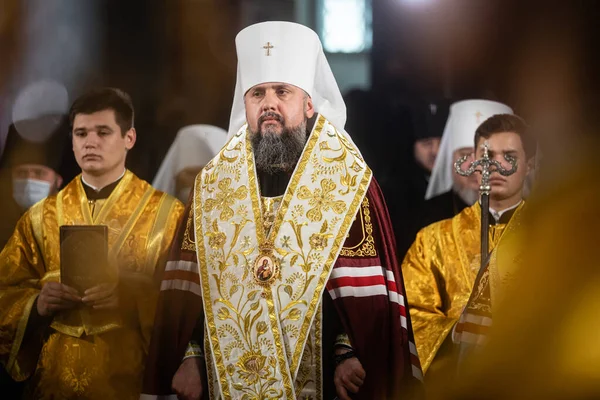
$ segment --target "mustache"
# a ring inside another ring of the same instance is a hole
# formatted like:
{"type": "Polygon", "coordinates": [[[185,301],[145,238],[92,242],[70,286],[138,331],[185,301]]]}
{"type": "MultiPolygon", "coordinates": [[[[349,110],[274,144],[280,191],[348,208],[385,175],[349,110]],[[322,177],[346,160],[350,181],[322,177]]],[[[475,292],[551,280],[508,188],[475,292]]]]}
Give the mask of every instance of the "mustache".
{"type": "Polygon", "coordinates": [[[273,119],[284,125],[284,118],[280,115],[272,111],[268,111],[260,116],[258,120],[258,125],[260,126],[267,119],[273,119]]]}

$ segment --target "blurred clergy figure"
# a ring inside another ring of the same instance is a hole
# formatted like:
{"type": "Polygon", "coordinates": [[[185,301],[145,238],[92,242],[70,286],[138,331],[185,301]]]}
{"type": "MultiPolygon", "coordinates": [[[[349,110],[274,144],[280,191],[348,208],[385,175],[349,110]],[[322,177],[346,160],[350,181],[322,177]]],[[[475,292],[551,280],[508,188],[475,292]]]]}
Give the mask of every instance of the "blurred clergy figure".
{"type": "Polygon", "coordinates": [[[13,123],[9,126],[3,153],[0,157],[0,226],[0,251],[4,246],[12,234],[18,220],[31,206],[49,195],[54,194],[61,188],[63,181],[61,170],[68,147],[68,95],[64,86],[58,82],[42,80],[30,83],[20,90],[12,107],[12,117],[13,123]]]}
{"type": "Polygon", "coordinates": [[[176,137],[168,151],[152,183],[154,188],[176,197],[181,201],[185,203],[188,199],[194,184],[195,177],[201,170],[220,150],[226,144],[227,132],[221,128],[215,126],[198,124],[186,126],[180,129],[176,137]]]}

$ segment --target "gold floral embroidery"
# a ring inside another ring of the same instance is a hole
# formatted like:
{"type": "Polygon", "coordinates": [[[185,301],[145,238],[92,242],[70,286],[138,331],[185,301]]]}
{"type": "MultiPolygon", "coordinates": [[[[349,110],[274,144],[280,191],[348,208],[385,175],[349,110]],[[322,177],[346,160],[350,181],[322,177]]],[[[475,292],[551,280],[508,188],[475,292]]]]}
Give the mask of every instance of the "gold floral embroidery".
{"type": "Polygon", "coordinates": [[[241,246],[245,249],[250,247],[251,243],[251,238],[249,236],[245,236],[242,240],[241,246]]]}
{"type": "MultiPolygon", "coordinates": [[[[289,263],[292,267],[297,266],[301,268],[302,272],[298,272],[291,275],[283,284],[279,285],[277,292],[280,305],[286,304],[285,306],[281,306],[280,316],[282,323],[286,321],[297,321],[301,318],[302,312],[298,307],[307,307],[306,301],[301,299],[316,275],[309,274],[315,265],[322,265],[314,261],[322,261],[323,257],[321,253],[328,245],[327,240],[335,236],[331,233],[327,219],[323,222],[320,232],[312,234],[309,238],[310,251],[306,252],[303,246],[302,230],[306,223],[302,222],[300,218],[295,218],[286,222],[291,225],[295,238],[295,246],[290,246],[291,238],[288,237],[285,241],[289,250],[278,248],[277,251],[282,257],[282,261],[289,259],[289,263]],[[290,300],[287,304],[282,302],[281,293],[282,290],[288,296],[290,300]]],[[[292,325],[284,325],[284,330],[292,334],[292,325]]]]}
{"type": "Polygon", "coordinates": [[[221,168],[221,172],[229,173],[233,175],[236,181],[239,181],[241,175],[243,163],[243,157],[240,157],[240,152],[243,148],[242,142],[238,142],[232,149],[228,148],[230,146],[226,146],[220,154],[219,159],[219,167],[221,168]],[[232,156],[227,156],[225,152],[229,152],[233,153],[232,156]]]}
{"type": "Polygon", "coordinates": [[[242,204],[243,205],[238,206],[236,210],[236,215],[237,215],[242,219],[247,219],[248,214],[248,210],[247,206],[242,204]]]}
{"type": "Polygon", "coordinates": [[[219,249],[223,247],[225,243],[226,239],[226,237],[224,233],[220,232],[214,232],[211,236],[209,240],[209,245],[214,249],[219,249]]]}
{"type": "Polygon", "coordinates": [[[311,327],[304,350],[301,361],[295,381],[296,398],[304,400],[319,400],[323,399],[322,393],[321,370],[321,356],[322,350],[321,323],[322,313],[321,306],[319,306],[315,319],[311,327]]]}
{"type": "Polygon", "coordinates": [[[331,234],[313,233],[309,239],[310,245],[312,249],[318,251],[323,251],[328,245],[328,241],[326,240],[333,237],[333,235],[331,234]]]}
{"type": "Polygon", "coordinates": [[[358,174],[365,169],[364,162],[360,154],[356,149],[351,142],[350,142],[334,128],[332,131],[326,133],[328,137],[337,139],[340,148],[332,148],[326,140],[319,143],[319,147],[323,154],[328,151],[333,155],[330,157],[322,155],[320,159],[314,156],[312,162],[315,171],[312,176],[313,183],[318,177],[318,175],[326,175],[341,174],[340,180],[340,184],[347,189],[344,190],[340,189],[339,193],[345,195],[358,186],[358,174]],[[347,166],[348,152],[352,155],[354,159],[350,167],[347,166]],[[354,176],[351,171],[356,173],[354,176]],[[321,163],[322,160],[325,164],[321,163]],[[360,161],[360,165],[357,161],[360,161]]]}
{"type": "Polygon", "coordinates": [[[321,189],[317,188],[312,192],[305,186],[300,187],[297,197],[301,200],[309,200],[309,206],[313,207],[307,212],[306,216],[313,222],[320,221],[323,217],[323,212],[331,210],[338,214],[342,214],[346,209],[346,205],[344,201],[340,200],[335,200],[335,196],[332,192],[336,189],[336,185],[332,179],[323,179],[321,182],[321,189]]]}
{"type": "Polygon", "coordinates": [[[215,250],[222,249],[226,241],[226,237],[225,233],[221,232],[218,227],[217,220],[215,219],[212,224],[213,228],[213,232],[208,232],[207,235],[209,238],[209,246],[215,250]]]}
{"type": "Polygon", "coordinates": [[[328,224],[326,219],[323,224],[320,232],[312,234],[309,239],[309,244],[312,250],[320,252],[324,250],[324,249],[328,247],[328,239],[334,238],[334,234],[328,232],[328,224]]]}
{"type": "Polygon", "coordinates": [[[190,212],[187,221],[181,248],[183,250],[192,251],[196,251],[196,245],[195,241],[191,239],[192,235],[190,235],[190,231],[192,226],[193,214],[194,213],[190,212]]]}
{"type": "Polygon", "coordinates": [[[265,321],[259,321],[257,324],[256,328],[258,336],[259,335],[261,335],[267,332],[268,327],[265,321]]]}
{"type": "Polygon", "coordinates": [[[246,186],[241,186],[235,190],[230,187],[232,182],[231,178],[225,178],[218,183],[219,192],[216,195],[216,199],[207,199],[204,205],[204,211],[208,213],[214,209],[221,211],[219,218],[224,221],[231,219],[234,215],[234,211],[232,207],[235,203],[236,200],[243,200],[247,197],[248,193],[246,186]]]}
{"type": "Polygon", "coordinates": [[[92,379],[91,373],[88,371],[78,367],[78,371],[75,371],[75,367],[69,366],[64,368],[61,375],[61,380],[64,382],[71,382],[71,388],[75,395],[83,397],[89,389],[92,379]]]}
{"type": "MultiPolygon", "coordinates": [[[[283,394],[277,387],[278,380],[274,377],[277,369],[276,358],[263,355],[273,352],[272,345],[264,336],[270,329],[265,320],[258,320],[263,314],[260,290],[250,282],[246,281],[250,262],[248,258],[256,249],[250,236],[240,236],[246,224],[250,222],[247,218],[247,207],[239,206],[236,211],[237,218],[227,224],[233,226],[230,245],[225,246],[228,241],[228,234],[221,230],[219,223],[233,217],[228,215],[223,216],[223,210],[215,206],[213,210],[222,211],[219,217],[212,220],[205,219],[208,229],[205,234],[209,248],[213,249],[208,258],[210,269],[219,273],[213,273],[211,279],[215,282],[218,298],[214,300],[216,308],[216,318],[223,322],[218,329],[218,337],[229,341],[222,351],[226,360],[236,359],[235,352],[242,352],[241,357],[237,358],[237,362],[229,363],[226,368],[228,374],[234,378],[233,388],[244,393],[243,398],[277,398],[283,394]],[[237,267],[242,265],[245,271],[241,279],[228,267],[233,266],[237,267]]],[[[236,193],[230,186],[230,181],[219,186],[221,192],[236,193]]],[[[226,201],[222,201],[225,207],[230,207],[226,201]]]]}
{"type": "Polygon", "coordinates": [[[270,375],[266,364],[267,357],[259,353],[253,352],[248,352],[242,356],[237,364],[238,368],[237,372],[240,378],[242,378],[248,386],[254,385],[261,379],[265,379],[270,375]]]}
{"type": "Polygon", "coordinates": [[[214,347],[215,366],[220,379],[223,398],[257,399],[262,398],[293,398],[294,380],[299,374],[298,389],[315,380],[315,373],[306,374],[306,370],[299,371],[303,353],[320,362],[319,355],[306,353],[305,345],[313,316],[318,305],[318,296],[363,198],[371,173],[360,158],[350,157],[351,151],[340,142],[336,130],[321,117],[314,134],[309,139],[305,153],[299,164],[299,171],[307,170],[293,176],[279,212],[262,205],[254,169],[251,145],[243,129],[233,138],[210,171],[217,179],[206,186],[197,183],[196,198],[203,198],[202,202],[195,202],[197,236],[203,238],[198,250],[198,258],[205,260],[206,267],[200,271],[207,316],[210,340],[214,347]],[[251,272],[262,243],[269,243],[272,256],[286,273],[266,289],[255,284],[251,272]],[[310,183],[313,149],[318,152],[319,137],[331,143],[337,154],[344,152],[346,156],[330,164],[342,172],[327,177],[319,176],[310,183]],[[242,159],[248,164],[240,178],[228,167],[242,159]],[[359,173],[357,178],[343,172],[359,173]],[[347,176],[347,182],[340,182],[342,176],[347,176]],[[357,192],[349,190],[353,183],[357,192]],[[263,227],[273,231],[265,234],[263,227]],[[310,179],[301,180],[301,175],[310,179]]]}
{"type": "Polygon", "coordinates": [[[360,223],[362,232],[362,237],[358,244],[351,247],[343,247],[340,254],[341,257],[377,257],[377,252],[375,246],[373,234],[373,226],[371,220],[369,201],[366,196],[363,200],[356,223],[360,223]]]}

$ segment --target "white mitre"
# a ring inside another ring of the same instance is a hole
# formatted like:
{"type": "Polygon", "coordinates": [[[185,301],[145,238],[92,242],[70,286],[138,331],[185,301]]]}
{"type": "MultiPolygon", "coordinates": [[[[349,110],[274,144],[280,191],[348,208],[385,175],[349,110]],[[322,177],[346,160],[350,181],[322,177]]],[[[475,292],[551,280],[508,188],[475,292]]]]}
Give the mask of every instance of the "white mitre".
{"type": "Polygon", "coordinates": [[[513,110],[506,105],[501,103],[487,100],[464,100],[451,105],[448,119],[442,137],[438,154],[431,175],[425,197],[426,200],[447,192],[452,188],[453,182],[452,176],[454,167],[453,153],[459,149],[468,147],[473,148],[475,133],[479,125],[492,116],[499,114],[513,114],[513,110]]]}
{"type": "Polygon", "coordinates": [[[346,120],[346,107],[336,81],[324,54],[321,43],[316,33],[303,25],[289,22],[273,21],[252,25],[242,30],[236,37],[236,46],[238,59],[237,80],[228,133],[231,138],[246,122],[244,95],[254,85],[270,82],[281,82],[297,86],[310,95],[316,111],[328,119],[339,131],[343,130],[346,120]]]}

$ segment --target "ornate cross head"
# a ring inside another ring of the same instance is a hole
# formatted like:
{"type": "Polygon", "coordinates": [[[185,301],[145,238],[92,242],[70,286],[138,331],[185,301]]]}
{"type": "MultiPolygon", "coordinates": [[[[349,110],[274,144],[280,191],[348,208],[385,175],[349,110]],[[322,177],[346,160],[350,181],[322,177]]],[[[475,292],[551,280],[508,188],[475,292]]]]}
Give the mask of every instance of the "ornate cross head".
{"type": "Polygon", "coordinates": [[[482,158],[479,159],[472,162],[466,170],[461,167],[465,163],[469,156],[464,156],[460,158],[455,162],[454,167],[457,173],[462,176],[469,176],[477,172],[482,174],[482,181],[479,189],[481,194],[489,194],[491,187],[489,183],[489,178],[492,173],[496,172],[503,176],[509,176],[513,174],[517,171],[517,162],[515,158],[507,154],[504,155],[505,160],[511,165],[511,169],[504,168],[500,162],[489,157],[490,146],[487,140],[482,146],[483,152],[482,158]]]}

